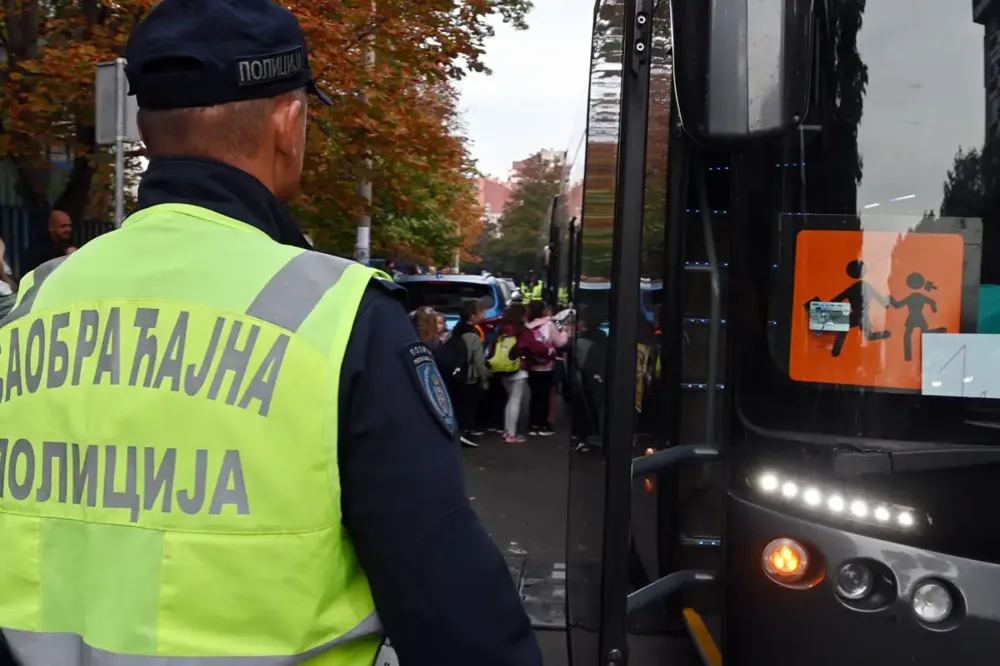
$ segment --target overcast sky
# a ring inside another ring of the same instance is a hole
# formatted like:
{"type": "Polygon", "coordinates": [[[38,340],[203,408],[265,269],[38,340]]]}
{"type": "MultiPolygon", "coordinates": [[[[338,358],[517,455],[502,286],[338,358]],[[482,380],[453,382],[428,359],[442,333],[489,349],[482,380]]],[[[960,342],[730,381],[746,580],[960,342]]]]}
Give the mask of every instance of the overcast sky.
{"type": "Polygon", "coordinates": [[[512,162],[526,157],[542,148],[568,150],[583,131],[585,123],[593,0],[535,0],[536,6],[528,16],[529,30],[520,32],[500,24],[495,38],[488,42],[485,60],[494,74],[469,76],[458,85],[462,95],[461,107],[467,134],[471,140],[471,152],[482,172],[505,177],[512,162]]]}
{"type": "Polygon", "coordinates": [[[858,191],[858,204],[864,210],[885,214],[898,213],[917,216],[940,207],[943,184],[958,149],[981,148],[985,132],[983,27],[974,23],[968,4],[937,0],[909,0],[905,29],[900,25],[898,7],[888,2],[868,2],[858,40],[860,55],[867,65],[869,78],[864,103],[864,115],[859,131],[859,146],[864,162],[864,176],[858,191]]]}

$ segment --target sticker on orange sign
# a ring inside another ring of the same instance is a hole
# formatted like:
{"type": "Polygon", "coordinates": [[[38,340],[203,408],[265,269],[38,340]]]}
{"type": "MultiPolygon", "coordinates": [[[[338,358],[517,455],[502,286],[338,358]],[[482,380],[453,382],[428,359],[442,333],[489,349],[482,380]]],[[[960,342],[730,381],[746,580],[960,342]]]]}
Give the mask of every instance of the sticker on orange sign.
{"type": "Polygon", "coordinates": [[[947,234],[808,230],[800,232],[797,237],[790,365],[790,376],[798,381],[919,390],[921,386],[921,334],[960,332],[965,241],[960,234],[947,234]],[[848,331],[810,331],[810,311],[813,302],[850,304],[848,331]]]}

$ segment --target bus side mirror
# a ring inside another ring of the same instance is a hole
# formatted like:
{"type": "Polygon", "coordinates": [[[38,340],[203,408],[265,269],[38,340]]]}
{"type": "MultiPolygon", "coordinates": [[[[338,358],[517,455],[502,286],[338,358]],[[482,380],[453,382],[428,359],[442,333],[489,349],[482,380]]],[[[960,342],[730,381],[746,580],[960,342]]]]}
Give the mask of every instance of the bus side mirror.
{"type": "Polygon", "coordinates": [[[680,116],[686,131],[703,140],[744,140],[782,133],[799,125],[807,114],[814,47],[814,0],[672,0],[672,23],[674,30],[675,86],[680,116]]]}

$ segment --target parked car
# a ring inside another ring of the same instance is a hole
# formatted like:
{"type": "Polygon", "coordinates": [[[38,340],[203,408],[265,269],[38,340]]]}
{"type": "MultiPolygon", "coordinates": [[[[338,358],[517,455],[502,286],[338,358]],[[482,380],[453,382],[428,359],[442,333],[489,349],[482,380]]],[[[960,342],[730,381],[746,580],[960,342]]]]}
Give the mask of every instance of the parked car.
{"type": "Polygon", "coordinates": [[[443,274],[409,275],[399,277],[395,282],[407,290],[406,305],[408,312],[421,307],[429,307],[445,315],[448,331],[458,323],[463,300],[475,298],[483,301],[487,309],[483,325],[489,338],[494,334],[503,312],[512,295],[512,291],[506,283],[491,276],[443,274]]]}

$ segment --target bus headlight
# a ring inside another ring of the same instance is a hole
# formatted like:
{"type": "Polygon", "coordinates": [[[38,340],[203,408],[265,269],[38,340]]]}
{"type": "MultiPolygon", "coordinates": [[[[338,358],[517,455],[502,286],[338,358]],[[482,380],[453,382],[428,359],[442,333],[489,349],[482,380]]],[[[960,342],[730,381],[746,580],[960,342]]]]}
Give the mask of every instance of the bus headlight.
{"type": "Polygon", "coordinates": [[[938,624],[949,618],[955,605],[951,592],[945,584],[932,580],[920,584],[915,589],[912,598],[912,606],[915,614],[924,622],[930,624],[938,624]]]}
{"type": "Polygon", "coordinates": [[[897,598],[898,588],[896,579],[892,571],[885,563],[875,559],[862,557],[839,563],[832,579],[834,593],[840,603],[853,610],[867,612],[882,610],[891,606],[897,598]]]}
{"type": "Polygon", "coordinates": [[[873,590],[875,579],[870,568],[861,562],[854,562],[843,565],[838,572],[835,579],[836,593],[845,600],[855,601],[865,598],[873,590]]]}

